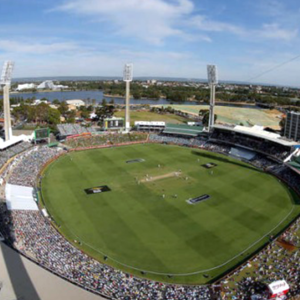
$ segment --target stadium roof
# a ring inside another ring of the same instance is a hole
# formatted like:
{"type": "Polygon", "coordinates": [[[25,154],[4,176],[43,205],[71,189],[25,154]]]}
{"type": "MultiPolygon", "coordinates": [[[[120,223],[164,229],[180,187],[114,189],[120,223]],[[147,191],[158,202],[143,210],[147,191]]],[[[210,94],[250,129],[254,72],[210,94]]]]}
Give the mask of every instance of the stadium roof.
{"type": "Polygon", "coordinates": [[[283,146],[291,147],[294,146],[299,145],[299,143],[289,140],[286,139],[282,137],[278,134],[274,133],[264,130],[264,127],[255,125],[256,126],[251,127],[239,126],[230,127],[222,125],[214,125],[214,128],[219,129],[231,131],[263,139],[279,144],[283,146]]]}
{"type": "Polygon", "coordinates": [[[170,134],[182,135],[191,136],[195,137],[199,135],[203,132],[203,128],[205,127],[199,126],[195,126],[172,124],[167,124],[165,129],[164,129],[163,133],[170,134]]]}
{"type": "Polygon", "coordinates": [[[288,165],[289,165],[294,168],[298,170],[296,171],[300,171],[300,156],[296,157],[294,155],[292,159],[289,163],[288,161],[288,165]]]}
{"type": "Polygon", "coordinates": [[[166,125],[165,122],[159,121],[135,121],[135,126],[164,126],[166,125]]]}
{"type": "Polygon", "coordinates": [[[1,138],[0,141],[0,151],[5,150],[5,149],[14,145],[22,141],[27,141],[32,138],[23,134],[19,136],[14,136],[10,139],[12,140],[4,141],[1,138]]]}
{"type": "Polygon", "coordinates": [[[104,121],[117,121],[124,120],[124,118],[120,117],[116,117],[112,116],[114,117],[106,118],[105,117],[104,121]]]}

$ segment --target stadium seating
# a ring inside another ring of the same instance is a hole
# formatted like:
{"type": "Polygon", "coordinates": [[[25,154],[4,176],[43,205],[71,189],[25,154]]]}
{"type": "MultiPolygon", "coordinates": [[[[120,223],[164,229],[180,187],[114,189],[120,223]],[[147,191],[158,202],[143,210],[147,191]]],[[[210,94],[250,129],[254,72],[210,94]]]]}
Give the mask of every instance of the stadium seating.
{"type": "MultiPolygon", "coordinates": [[[[172,300],[200,300],[221,299],[250,299],[253,292],[261,290],[263,286],[261,283],[265,283],[284,278],[290,285],[289,299],[296,295],[300,294],[300,262],[299,258],[300,236],[300,218],[281,237],[299,248],[293,253],[279,247],[274,240],[252,260],[248,262],[219,282],[222,292],[209,286],[193,286],[173,285],[137,278],[101,263],[88,256],[68,242],[54,229],[49,221],[43,217],[40,211],[8,211],[4,204],[0,204],[0,232],[7,243],[45,268],[58,275],[80,286],[111,299],[172,300]],[[244,273],[250,265],[255,266],[255,274],[244,273]]],[[[8,183],[30,186],[34,186],[41,167],[48,161],[60,154],[62,150],[43,146],[30,149],[31,145],[22,143],[0,154],[0,160],[9,157],[28,149],[25,153],[18,156],[8,183]]],[[[260,153],[251,160],[252,164],[262,169],[267,169],[280,179],[286,182],[300,194],[300,176],[287,166],[275,161],[260,153]]],[[[148,137],[150,142],[169,143],[201,148],[211,151],[229,155],[232,146],[198,138],[185,138],[173,136],[152,134],[148,137]]],[[[119,135],[112,135],[72,138],[67,141],[68,146],[76,148],[136,141],[146,140],[147,135],[141,134],[119,135]]],[[[282,152],[276,155],[276,149],[267,150],[263,145],[256,144],[262,151],[273,156],[282,157],[282,152]]],[[[71,126],[64,127],[65,132],[71,132],[71,126]]],[[[219,138],[223,141],[226,137],[214,136],[214,139],[219,138]]],[[[81,130],[75,126],[77,133],[81,130]]],[[[244,144],[246,140],[243,141],[238,144],[244,144]]]]}
{"type": "Polygon", "coordinates": [[[69,147],[76,148],[85,148],[101,146],[108,145],[116,145],[124,143],[137,142],[142,141],[146,141],[147,137],[147,134],[143,133],[137,133],[123,134],[113,133],[111,134],[102,134],[90,136],[76,137],[67,139],[66,143],[69,147]]]}
{"type": "Polygon", "coordinates": [[[59,133],[61,137],[65,137],[69,136],[82,134],[85,133],[97,133],[96,129],[93,127],[84,127],[78,124],[60,124],[56,126],[58,127],[59,133]]]}
{"type": "Polygon", "coordinates": [[[210,138],[211,141],[216,141],[241,147],[245,147],[251,150],[255,150],[270,155],[279,160],[284,160],[287,156],[289,154],[289,150],[285,147],[281,145],[265,140],[247,136],[241,134],[237,134],[233,135],[230,131],[222,131],[214,130],[214,131],[210,138]]]}
{"type": "Polygon", "coordinates": [[[21,143],[14,145],[2,151],[0,151],[0,168],[11,158],[20,153],[32,147],[32,144],[28,142],[21,142],[21,143]]]}

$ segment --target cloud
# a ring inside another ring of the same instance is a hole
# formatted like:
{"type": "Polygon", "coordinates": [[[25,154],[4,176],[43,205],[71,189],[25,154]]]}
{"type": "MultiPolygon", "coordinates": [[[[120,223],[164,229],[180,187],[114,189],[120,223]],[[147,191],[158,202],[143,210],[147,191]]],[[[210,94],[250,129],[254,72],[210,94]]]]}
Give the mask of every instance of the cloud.
{"type": "MultiPolygon", "coordinates": [[[[14,78],[26,77],[67,76],[122,76],[124,62],[125,63],[129,61],[134,63],[135,76],[149,76],[155,78],[155,76],[176,77],[197,77],[206,76],[206,71],[205,62],[199,61],[199,57],[195,57],[192,53],[182,51],[178,52],[174,51],[136,51],[125,48],[117,48],[109,51],[103,50],[98,50],[87,51],[83,53],[73,52],[67,55],[60,51],[56,52],[51,55],[33,55],[29,52],[23,53],[10,53],[8,58],[16,62],[16,66],[14,74],[14,78]]],[[[2,57],[0,52],[0,58],[7,59],[7,54],[2,57]]]]}
{"type": "Polygon", "coordinates": [[[209,19],[205,16],[198,15],[191,19],[191,25],[202,31],[211,32],[227,32],[235,34],[240,35],[244,33],[244,29],[240,27],[224,22],[214,21],[209,19]]]}
{"type": "Polygon", "coordinates": [[[279,24],[275,23],[270,23],[272,24],[264,24],[261,30],[257,31],[258,36],[262,38],[273,39],[283,40],[286,41],[290,41],[296,38],[298,34],[298,29],[288,30],[281,28],[279,24]]]}
{"type": "Polygon", "coordinates": [[[49,43],[27,42],[22,42],[14,40],[0,40],[0,51],[7,52],[15,53],[38,54],[48,54],[58,52],[77,51],[79,50],[79,46],[77,44],[69,42],[63,42],[49,43]]]}
{"type": "Polygon", "coordinates": [[[257,12],[257,13],[265,16],[274,17],[282,17],[288,13],[288,15],[293,11],[287,10],[287,9],[284,2],[276,0],[262,0],[253,3],[254,7],[254,8],[257,12]]]}
{"type": "Polygon", "coordinates": [[[296,29],[291,30],[282,28],[278,23],[263,24],[261,28],[257,29],[248,29],[242,26],[239,26],[224,22],[221,22],[208,19],[207,17],[198,15],[191,19],[190,24],[199,30],[207,32],[228,33],[235,35],[241,38],[250,40],[265,39],[281,40],[286,41],[290,41],[297,37],[299,31],[296,29]]]}
{"type": "Polygon", "coordinates": [[[153,44],[161,44],[165,38],[176,36],[184,36],[184,32],[178,28],[177,24],[186,16],[192,13],[194,6],[191,0],[177,0],[172,2],[168,2],[161,0],[145,0],[147,1],[136,0],[68,0],[65,4],[55,8],[54,11],[61,11],[81,15],[89,16],[97,21],[110,23],[115,29],[117,33],[123,35],[147,41],[153,44]]]}
{"type": "MultiPolygon", "coordinates": [[[[212,38],[208,33],[228,33],[247,40],[268,39],[290,41],[298,35],[298,30],[285,28],[277,23],[264,24],[259,28],[249,28],[245,26],[214,20],[203,14],[195,14],[195,7],[192,0],[125,0],[66,0],[66,3],[51,10],[74,14],[81,16],[88,16],[90,21],[102,22],[105,23],[105,28],[112,28],[114,34],[148,42],[155,45],[162,45],[165,40],[170,37],[179,37],[189,42],[199,41],[212,42],[212,38]],[[190,33],[196,30],[198,32],[193,35],[190,33]]],[[[276,15],[275,11],[278,11],[280,7],[277,0],[267,0],[275,3],[273,15],[276,15]]]]}

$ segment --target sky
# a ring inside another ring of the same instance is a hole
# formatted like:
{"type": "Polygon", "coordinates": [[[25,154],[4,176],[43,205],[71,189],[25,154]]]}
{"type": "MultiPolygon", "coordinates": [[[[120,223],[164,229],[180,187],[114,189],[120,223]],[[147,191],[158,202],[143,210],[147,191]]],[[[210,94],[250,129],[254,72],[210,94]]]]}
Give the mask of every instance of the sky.
{"type": "Polygon", "coordinates": [[[296,86],[300,86],[300,57],[270,72],[265,72],[300,55],[300,1],[294,0],[165,0],[0,0],[0,65],[6,60],[15,61],[14,77],[67,76],[122,76],[123,65],[128,62],[134,63],[134,76],[196,78],[203,79],[207,77],[206,64],[214,64],[218,66],[220,80],[247,81],[253,78],[254,82],[296,86]]]}

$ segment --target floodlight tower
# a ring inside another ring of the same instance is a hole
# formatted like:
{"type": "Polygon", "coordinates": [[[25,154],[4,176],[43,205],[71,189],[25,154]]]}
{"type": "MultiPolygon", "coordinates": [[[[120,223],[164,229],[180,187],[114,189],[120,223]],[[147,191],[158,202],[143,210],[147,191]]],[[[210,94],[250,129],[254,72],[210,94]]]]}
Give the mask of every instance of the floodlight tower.
{"type": "Polygon", "coordinates": [[[125,64],[124,69],[123,77],[123,81],[126,82],[126,99],[125,118],[125,128],[126,132],[129,132],[130,128],[130,82],[132,81],[133,77],[133,64],[125,64]]]}
{"type": "Polygon", "coordinates": [[[215,105],[215,96],[216,86],[218,83],[218,78],[217,69],[216,65],[208,65],[207,68],[208,78],[208,82],[211,90],[210,95],[210,108],[209,121],[208,128],[209,126],[209,131],[211,131],[215,121],[214,109],[215,105]]]}
{"type": "Polygon", "coordinates": [[[12,135],[11,121],[10,108],[10,102],[9,95],[11,82],[12,74],[14,66],[14,62],[10,61],[5,61],[3,68],[1,77],[0,82],[0,84],[3,88],[3,99],[4,119],[5,140],[5,141],[9,141],[11,139],[12,135]]]}

